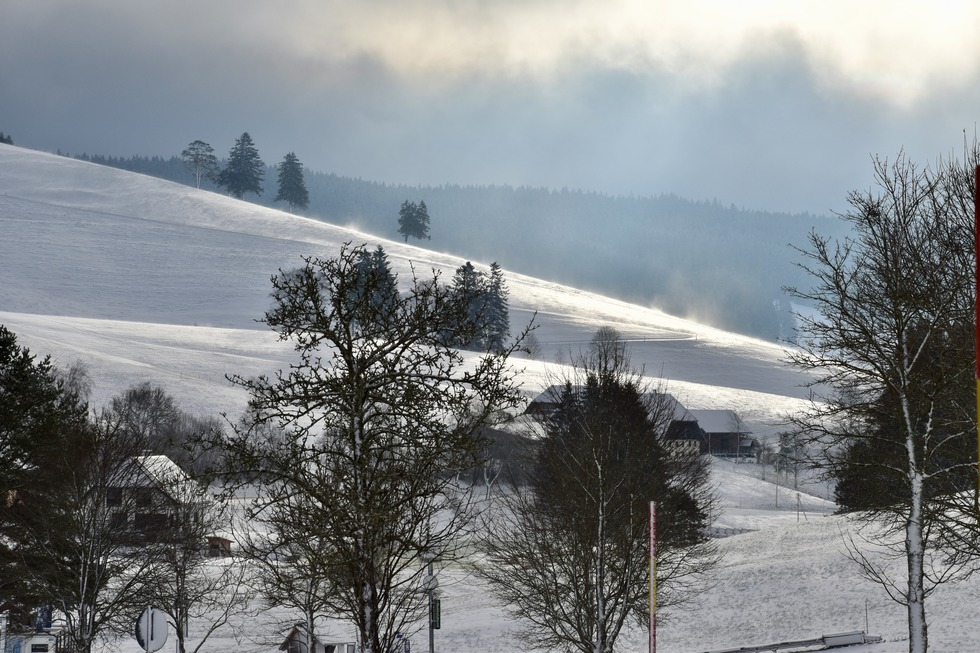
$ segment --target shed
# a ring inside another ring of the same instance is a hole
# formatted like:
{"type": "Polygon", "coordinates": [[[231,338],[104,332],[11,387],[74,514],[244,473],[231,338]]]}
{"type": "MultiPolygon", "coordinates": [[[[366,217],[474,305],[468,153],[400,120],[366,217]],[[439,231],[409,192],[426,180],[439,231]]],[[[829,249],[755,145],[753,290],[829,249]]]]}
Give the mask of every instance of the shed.
{"type": "Polygon", "coordinates": [[[356,647],[352,641],[337,642],[326,642],[327,637],[322,634],[315,634],[312,638],[312,649],[308,644],[309,638],[304,623],[294,625],[278,649],[290,653],[355,653],[356,647]]]}

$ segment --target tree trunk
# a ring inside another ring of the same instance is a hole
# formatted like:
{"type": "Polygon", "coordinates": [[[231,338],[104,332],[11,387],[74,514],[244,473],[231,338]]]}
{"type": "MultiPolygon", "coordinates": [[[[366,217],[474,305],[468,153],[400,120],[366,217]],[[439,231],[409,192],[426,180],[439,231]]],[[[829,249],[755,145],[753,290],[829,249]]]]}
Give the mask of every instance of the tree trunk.
{"type": "Polygon", "coordinates": [[[908,567],[908,595],[909,653],[926,653],[928,648],[927,639],[927,624],[925,611],[924,572],[924,546],[922,526],[922,491],[923,481],[921,473],[913,472],[911,476],[912,486],[912,500],[906,530],[906,544],[908,567]]]}

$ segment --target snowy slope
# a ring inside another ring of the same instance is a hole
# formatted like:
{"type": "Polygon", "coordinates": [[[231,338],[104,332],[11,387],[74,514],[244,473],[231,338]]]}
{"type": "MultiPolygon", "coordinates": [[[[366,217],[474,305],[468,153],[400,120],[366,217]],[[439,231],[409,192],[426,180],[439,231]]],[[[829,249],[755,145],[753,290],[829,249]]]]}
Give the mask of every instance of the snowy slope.
{"type": "MultiPolygon", "coordinates": [[[[34,353],[49,353],[61,364],[83,361],[96,384],[94,402],[97,406],[134,383],[145,380],[164,386],[188,412],[238,414],[246,398],[224,380],[225,375],[270,373],[290,360],[291,350],[256,321],[268,306],[270,274],[299,264],[301,255],[331,256],[343,242],[383,244],[399,274],[434,268],[449,276],[462,259],[150,178],[9,146],[0,146],[0,318],[34,353]]],[[[716,463],[714,475],[721,506],[715,526],[752,531],[719,541],[725,557],[714,584],[690,610],[667,615],[660,632],[661,651],[698,651],[803,638],[866,627],[886,637],[886,644],[861,648],[884,653],[906,650],[904,611],[863,580],[844,556],[840,531],[854,528],[846,519],[834,516],[824,488],[812,485],[797,491],[775,485],[756,465],[716,463]]],[[[713,329],[663,313],[543,281],[508,273],[513,324],[523,324],[535,310],[546,362],[565,347],[577,351],[599,325],[613,325],[632,341],[633,362],[667,381],[669,390],[691,408],[736,408],[756,432],[773,431],[779,416],[798,408],[806,395],[801,376],[784,365],[782,347],[713,329]]],[[[467,652],[524,650],[512,621],[462,569],[445,569],[443,587],[446,593],[437,650],[467,652]]],[[[973,614],[980,585],[973,583],[939,590],[930,600],[930,634],[934,651],[970,651],[980,648],[980,624],[973,614]]],[[[548,385],[560,369],[554,363],[521,359],[528,395],[548,385]]],[[[255,631],[247,641],[217,640],[210,650],[274,651],[255,631]]],[[[630,632],[621,650],[646,650],[642,630],[630,632]]]]}
{"type": "MultiPolygon", "coordinates": [[[[447,279],[463,260],[149,177],[8,146],[0,147],[0,258],[4,280],[0,290],[0,317],[30,345],[49,353],[65,364],[77,359],[100,369],[105,359],[121,359],[112,379],[99,379],[96,400],[104,400],[133,382],[144,379],[165,384],[187,407],[204,412],[216,408],[201,402],[201,387],[214,383],[220,409],[234,410],[223,374],[269,371],[282,364],[289,351],[270,342],[272,336],[255,322],[269,306],[269,278],[279,269],[299,266],[302,255],[331,256],[345,242],[383,244],[397,273],[407,278],[413,266],[423,273],[435,268],[447,279]],[[120,356],[120,338],[140,352],[135,356],[120,356]],[[200,353],[217,348],[214,361],[200,353]]],[[[633,362],[668,380],[669,389],[692,408],[737,408],[753,426],[771,421],[806,395],[799,374],[782,364],[783,352],[779,346],[713,329],[663,313],[509,272],[513,326],[524,325],[537,311],[538,334],[548,361],[561,349],[578,350],[598,326],[610,323],[632,341],[633,362]]],[[[528,392],[544,387],[555,366],[528,361],[528,392]]]]}

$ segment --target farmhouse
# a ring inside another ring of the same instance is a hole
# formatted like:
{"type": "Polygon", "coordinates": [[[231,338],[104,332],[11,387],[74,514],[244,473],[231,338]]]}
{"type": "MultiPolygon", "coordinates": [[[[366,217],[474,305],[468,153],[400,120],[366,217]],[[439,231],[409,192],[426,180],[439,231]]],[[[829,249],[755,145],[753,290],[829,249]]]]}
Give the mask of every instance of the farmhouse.
{"type": "MultiPolygon", "coordinates": [[[[727,457],[754,456],[758,449],[758,444],[734,410],[722,409],[688,409],[672,395],[666,393],[654,399],[654,405],[664,400],[673,406],[673,412],[666,434],[666,440],[679,448],[695,450],[703,454],[727,457]]],[[[567,385],[552,385],[529,402],[523,413],[537,420],[548,420],[557,409],[561,395],[567,385]]]]}
{"type": "Polygon", "coordinates": [[[759,447],[757,442],[735,411],[725,409],[717,410],[691,409],[690,411],[703,433],[702,452],[713,455],[726,456],[752,457],[758,453],[759,447]]]}
{"type": "Polygon", "coordinates": [[[163,455],[145,455],[134,457],[124,470],[111,481],[106,493],[106,505],[110,512],[113,526],[133,533],[137,541],[153,542],[164,536],[166,530],[174,524],[180,512],[191,503],[202,500],[201,493],[194,481],[168,457],[163,455]]]}

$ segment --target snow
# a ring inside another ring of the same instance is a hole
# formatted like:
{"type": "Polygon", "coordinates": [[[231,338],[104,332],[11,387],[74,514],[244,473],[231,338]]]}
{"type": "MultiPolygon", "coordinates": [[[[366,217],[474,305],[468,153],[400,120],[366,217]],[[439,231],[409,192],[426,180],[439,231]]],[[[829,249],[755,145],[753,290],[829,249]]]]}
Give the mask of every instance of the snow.
{"type": "MultiPolygon", "coordinates": [[[[92,404],[99,406],[134,384],[146,381],[162,386],[188,412],[206,416],[225,411],[232,419],[241,411],[246,397],[224,377],[270,374],[291,361],[292,349],[257,321],[269,305],[269,277],[279,269],[299,266],[302,255],[331,256],[343,242],[382,244],[401,278],[435,269],[448,278],[463,259],[147,177],[10,146],[0,146],[0,321],[17,334],[20,343],[65,365],[81,360],[96,384],[92,404]]],[[[834,515],[828,488],[817,483],[791,490],[785,477],[775,486],[772,471],[750,463],[714,462],[713,477],[720,503],[714,526],[746,532],[717,541],[724,557],[711,586],[688,609],[660,616],[659,650],[689,652],[794,640],[867,628],[887,641],[846,650],[888,653],[908,650],[906,612],[863,578],[846,556],[841,534],[857,529],[849,519],[834,515]]],[[[531,398],[561,376],[556,354],[585,347],[597,326],[612,325],[631,341],[632,362],[666,382],[667,389],[690,409],[734,409],[756,437],[774,437],[782,416],[803,406],[808,394],[803,376],[785,365],[782,346],[714,329],[661,312],[506,271],[515,329],[535,314],[544,360],[518,360],[526,395],[531,398]]],[[[437,650],[465,653],[525,650],[514,623],[465,568],[456,566],[441,570],[443,628],[436,635],[437,650]]],[[[980,583],[972,582],[938,589],[927,602],[933,651],[972,651],[980,640],[980,621],[974,615],[980,583]]],[[[268,633],[252,633],[240,645],[227,636],[206,647],[212,650],[273,651],[268,633]]],[[[646,650],[646,634],[635,628],[620,641],[620,650],[646,650]]],[[[423,651],[425,636],[415,635],[412,648],[423,651]]],[[[397,207],[393,207],[391,236],[395,236],[397,207]]],[[[358,216],[334,216],[340,225],[358,216]]],[[[138,651],[133,641],[119,650],[138,651]]]]}

